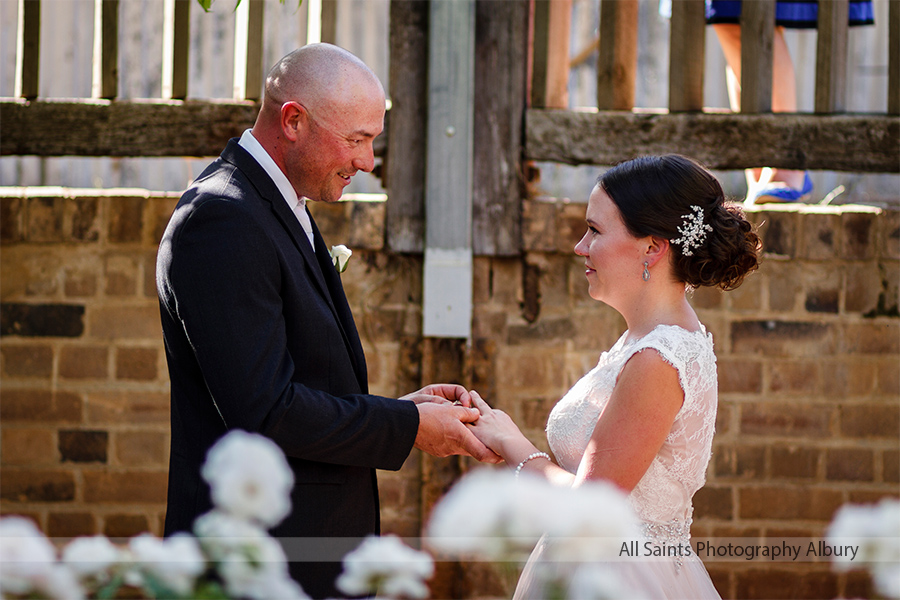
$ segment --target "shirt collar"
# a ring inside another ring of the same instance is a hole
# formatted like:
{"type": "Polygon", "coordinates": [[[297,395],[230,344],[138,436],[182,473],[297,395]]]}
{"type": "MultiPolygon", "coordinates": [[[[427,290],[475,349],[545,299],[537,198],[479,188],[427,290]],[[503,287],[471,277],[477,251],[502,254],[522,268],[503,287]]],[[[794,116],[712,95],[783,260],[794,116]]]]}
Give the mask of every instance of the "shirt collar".
{"type": "Polygon", "coordinates": [[[243,148],[254,158],[271,178],[291,210],[294,211],[298,206],[305,207],[305,198],[298,198],[297,194],[287,177],[260,143],[252,134],[251,129],[246,129],[242,135],[238,143],[243,148]]]}

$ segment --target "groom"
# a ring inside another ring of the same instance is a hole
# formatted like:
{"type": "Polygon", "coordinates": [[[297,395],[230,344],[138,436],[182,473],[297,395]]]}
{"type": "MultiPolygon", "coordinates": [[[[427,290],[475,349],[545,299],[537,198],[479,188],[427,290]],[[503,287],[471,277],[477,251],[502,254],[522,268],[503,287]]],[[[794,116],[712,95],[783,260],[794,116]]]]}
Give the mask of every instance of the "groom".
{"type": "Polygon", "coordinates": [[[271,532],[285,543],[293,577],[315,598],[337,596],[333,583],[341,569],[340,554],[379,529],[379,505],[375,469],[399,470],[413,447],[437,456],[463,454],[490,461],[498,460],[464,425],[479,418],[467,391],[458,385],[434,384],[396,400],[367,394],[366,362],[352,315],[326,245],[306,207],[306,200],[336,202],[355,173],[374,169],[373,140],[382,132],[386,97],[378,78],[360,59],[335,46],[319,44],[302,47],[283,58],[268,74],[262,107],[252,129],[230,141],[221,156],[205,170],[180,199],[158,249],[157,282],[171,389],[171,448],[165,534],[190,530],[194,519],[211,508],[208,488],[199,475],[208,449],[230,429],[237,428],[270,436],[284,451],[295,476],[291,514],[271,532]],[[336,557],[325,550],[344,543],[336,557]]]}

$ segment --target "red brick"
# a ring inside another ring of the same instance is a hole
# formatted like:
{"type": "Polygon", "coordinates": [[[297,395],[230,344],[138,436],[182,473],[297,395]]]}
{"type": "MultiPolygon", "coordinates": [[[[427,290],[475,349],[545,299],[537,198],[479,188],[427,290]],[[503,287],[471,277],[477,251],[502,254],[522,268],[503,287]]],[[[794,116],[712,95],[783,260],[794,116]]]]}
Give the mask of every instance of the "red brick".
{"type": "Polygon", "coordinates": [[[875,589],[870,575],[867,571],[857,570],[845,574],[846,580],[843,593],[837,597],[844,598],[876,598],[875,589]]]}
{"type": "Polygon", "coordinates": [[[116,355],[116,378],[121,379],[143,381],[151,381],[158,378],[158,351],[154,348],[139,348],[118,348],[116,355]]]}
{"type": "Polygon", "coordinates": [[[2,442],[2,460],[4,465],[34,465],[54,463],[56,459],[56,452],[52,430],[45,428],[30,428],[22,429],[5,427],[0,435],[0,442],[2,442]]]}
{"type": "Polygon", "coordinates": [[[761,486],[739,489],[739,518],[748,519],[787,520],[808,519],[824,521],[830,521],[835,511],[843,502],[843,496],[840,491],[827,489],[811,488],[761,486]]]}
{"type": "Polygon", "coordinates": [[[152,431],[123,431],[115,434],[115,454],[118,464],[129,466],[157,466],[166,467],[168,458],[168,437],[164,432],[152,431]]]}
{"type": "Polygon", "coordinates": [[[896,450],[885,450],[882,455],[882,461],[883,469],[882,478],[885,483],[900,483],[900,451],[896,450]]]}
{"type": "Polygon", "coordinates": [[[27,199],[27,234],[29,242],[63,242],[64,204],[64,199],[51,197],[39,197],[27,199]]]}
{"type": "Polygon", "coordinates": [[[713,455],[716,478],[733,477],[748,479],[762,479],[765,475],[765,448],[757,446],[726,446],[715,448],[713,455]]]}
{"type": "Polygon", "coordinates": [[[137,243],[142,241],[144,207],[146,200],[143,198],[127,197],[109,198],[109,209],[108,240],[112,243],[137,243]]]}
{"type": "Polygon", "coordinates": [[[48,521],[47,536],[57,538],[68,538],[94,535],[98,533],[96,520],[91,513],[83,512],[51,512],[48,516],[48,521]]]}
{"type": "Polygon", "coordinates": [[[562,253],[567,254],[572,253],[575,246],[584,235],[587,230],[585,221],[586,209],[586,205],[578,203],[563,203],[560,207],[557,217],[557,250],[562,253]]]}
{"type": "Polygon", "coordinates": [[[776,212],[766,212],[765,220],[759,228],[758,232],[762,238],[762,250],[765,255],[774,255],[788,257],[793,257],[795,254],[798,226],[797,214],[789,212],[780,213],[776,212]]]}
{"type": "Polygon", "coordinates": [[[848,405],[840,408],[841,434],[846,437],[863,438],[877,438],[896,439],[900,438],[900,408],[895,401],[889,404],[876,404],[848,405]]]}
{"type": "Polygon", "coordinates": [[[3,469],[0,478],[0,499],[15,502],[56,502],[71,501],[75,499],[75,480],[71,471],[3,469]]]}
{"type": "Polygon", "coordinates": [[[67,198],[65,204],[65,209],[71,228],[67,237],[71,240],[77,242],[95,242],[99,240],[101,225],[101,220],[99,204],[99,199],[94,197],[83,197],[81,198],[67,198]]]}
{"type": "Polygon", "coordinates": [[[838,587],[838,576],[830,571],[828,563],[822,565],[802,565],[798,568],[792,569],[772,568],[766,569],[742,571],[736,574],[736,597],[751,600],[767,600],[811,598],[809,599],[836,598],[838,587]]]}
{"type": "Polygon", "coordinates": [[[787,478],[813,479],[817,476],[819,451],[815,449],[792,446],[776,446],[771,449],[771,466],[773,479],[787,478]]]}
{"type": "Polygon", "coordinates": [[[894,359],[890,359],[879,362],[877,368],[877,388],[879,392],[887,395],[900,396],[900,361],[894,359]]]}
{"type": "Polygon", "coordinates": [[[900,354],[900,325],[893,323],[881,323],[849,324],[844,327],[843,336],[843,350],[849,354],[900,354]]]}
{"type": "Polygon", "coordinates": [[[883,288],[882,283],[882,274],[875,263],[861,263],[846,270],[845,297],[845,308],[846,312],[867,313],[877,308],[879,295],[883,288]]]}
{"type": "Polygon", "coordinates": [[[169,423],[169,397],[168,393],[142,392],[98,392],[89,394],[87,400],[87,421],[92,424],[107,424],[124,423],[131,424],[154,423],[169,423]]]}
{"type": "Polygon", "coordinates": [[[872,213],[855,213],[847,212],[842,215],[843,240],[842,251],[844,258],[851,259],[869,259],[875,257],[876,252],[875,227],[876,214],[872,213]]]}
{"type": "Polygon", "coordinates": [[[147,517],[143,515],[125,514],[113,514],[105,517],[104,529],[103,531],[104,535],[110,538],[129,538],[149,531],[150,527],[147,517]]]}
{"type": "Polygon", "coordinates": [[[760,362],[751,360],[738,360],[722,359],[717,362],[718,372],[719,393],[760,393],[762,389],[762,366],[760,362]]]}
{"type": "Polygon", "coordinates": [[[801,268],[793,262],[767,261],[764,266],[768,274],[769,302],[769,308],[774,311],[785,312],[789,313],[794,311],[802,287],[803,275],[801,268]]]}
{"type": "Polygon", "coordinates": [[[59,375],[64,378],[71,379],[106,379],[108,375],[108,349],[104,346],[85,346],[81,345],[75,346],[69,345],[63,347],[60,352],[59,367],[59,375]]]}
{"type": "Polygon", "coordinates": [[[88,315],[89,330],[93,338],[115,340],[134,339],[157,340],[161,339],[162,333],[159,317],[159,311],[158,304],[142,306],[107,306],[90,310],[88,315]]]}
{"type": "Polygon", "coordinates": [[[728,520],[733,518],[733,509],[732,492],[730,487],[722,487],[707,485],[700,489],[695,495],[693,499],[694,513],[695,518],[712,518],[728,520]]]}
{"type": "Polygon", "coordinates": [[[165,471],[108,471],[87,471],[83,473],[84,485],[84,501],[90,503],[162,503],[166,502],[167,475],[165,471]]]}
{"type": "Polygon", "coordinates": [[[50,346],[42,345],[20,345],[6,344],[1,350],[3,362],[3,374],[12,377],[48,377],[52,376],[53,358],[53,350],[50,346]]]}
{"type": "Polygon", "coordinates": [[[14,198],[4,197],[0,199],[0,243],[5,244],[10,244],[22,241],[25,237],[24,219],[25,215],[24,202],[23,198],[14,198]]]}
{"type": "Polygon", "coordinates": [[[701,287],[690,292],[687,296],[691,306],[697,309],[713,309],[720,308],[725,297],[725,292],[717,288],[707,287],[701,287]]]}
{"type": "Polygon", "coordinates": [[[862,449],[841,448],[839,449],[827,449],[826,454],[826,478],[834,481],[874,481],[874,455],[872,450],[862,449]]]}
{"type": "Polygon", "coordinates": [[[64,292],[66,297],[92,297],[96,295],[98,286],[98,279],[96,273],[89,271],[74,269],[65,269],[64,292]]]}
{"type": "Polygon", "coordinates": [[[807,357],[814,357],[833,354],[836,348],[836,332],[832,325],[823,323],[772,321],[736,321],[731,323],[731,337],[734,354],[756,354],[768,356],[807,357]]]}
{"type": "Polygon", "coordinates": [[[836,258],[840,227],[840,216],[836,214],[804,214],[800,220],[802,230],[801,245],[799,253],[802,258],[817,260],[826,260],[836,258]]]}
{"type": "Polygon", "coordinates": [[[107,431],[85,430],[60,430],[59,435],[59,451],[62,462],[93,463],[106,463],[108,454],[108,435],[107,431]]]}
{"type": "Polygon", "coordinates": [[[146,254],[144,258],[144,263],[143,272],[144,276],[143,285],[143,293],[144,297],[154,299],[158,298],[158,294],[156,284],[156,264],[157,254],[155,251],[146,254]]]}
{"type": "Polygon", "coordinates": [[[55,392],[40,390],[12,390],[8,389],[3,391],[3,397],[0,403],[0,420],[21,421],[34,421],[43,423],[56,422],[76,423],[81,421],[82,413],[82,400],[80,396],[69,392],[55,392]]]}
{"type": "Polygon", "coordinates": [[[177,198],[157,198],[149,198],[151,209],[152,227],[152,239],[154,244],[158,245],[161,240],[175,207],[177,203],[177,198]]]}
{"type": "Polygon", "coordinates": [[[746,404],[741,406],[741,433],[763,435],[785,435],[811,437],[825,437],[831,435],[831,421],[833,408],[823,405],[801,405],[777,403],[762,403],[758,404],[746,404]]]}
{"type": "Polygon", "coordinates": [[[784,360],[771,363],[771,374],[770,389],[774,392],[801,393],[810,394],[818,391],[820,379],[819,366],[817,362],[811,361],[804,361],[784,360]]]}
{"type": "Polygon", "coordinates": [[[764,280],[760,277],[747,277],[740,287],[728,293],[729,305],[732,311],[757,311],[762,308],[763,286],[764,280]]]}

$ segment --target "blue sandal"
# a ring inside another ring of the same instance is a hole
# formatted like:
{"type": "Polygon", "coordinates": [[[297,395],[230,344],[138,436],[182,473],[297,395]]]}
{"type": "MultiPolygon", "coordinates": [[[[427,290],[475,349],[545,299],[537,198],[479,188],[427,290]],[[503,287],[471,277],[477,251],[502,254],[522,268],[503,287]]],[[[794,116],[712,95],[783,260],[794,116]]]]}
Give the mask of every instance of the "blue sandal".
{"type": "Polygon", "coordinates": [[[800,202],[808,198],[813,189],[813,184],[807,171],[804,175],[804,181],[802,189],[796,189],[783,184],[773,185],[767,185],[759,189],[752,195],[752,203],[773,203],[777,202],[782,203],[800,202]]]}

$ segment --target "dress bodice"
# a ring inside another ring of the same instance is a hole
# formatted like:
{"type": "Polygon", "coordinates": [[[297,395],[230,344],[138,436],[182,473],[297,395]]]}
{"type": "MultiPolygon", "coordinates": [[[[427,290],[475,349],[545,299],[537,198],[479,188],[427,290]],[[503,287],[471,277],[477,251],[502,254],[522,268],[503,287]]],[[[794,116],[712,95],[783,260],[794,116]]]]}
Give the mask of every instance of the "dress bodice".
{"type": "Polygon", "coordinates": [[[627,330],[611,349],[601,354],[598,364],[575,384],[551,411],[547,427],[548,441],[560,465],[571,473],[576,473],[596,424],[609,400],[618,377],[629,358],[636,353],[649,348],[656,350],[663,359],[676,368],[684,394],[684,401],[660,450],[639,482],[630,494],[630,501],[638,516],[644,523],[646,534],[658,541],[684,541],[689,537],[692,509],[691,497],[704,483],[715,425],[717,402],[717,372],[712,337],[702,326],[700,330],[692,332],[677,326],[660,325],[639,339],[627,340],[627,330]]]}

